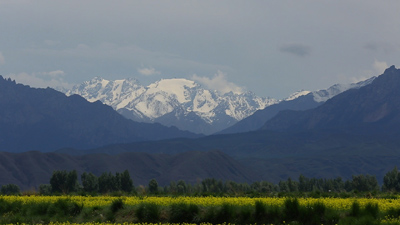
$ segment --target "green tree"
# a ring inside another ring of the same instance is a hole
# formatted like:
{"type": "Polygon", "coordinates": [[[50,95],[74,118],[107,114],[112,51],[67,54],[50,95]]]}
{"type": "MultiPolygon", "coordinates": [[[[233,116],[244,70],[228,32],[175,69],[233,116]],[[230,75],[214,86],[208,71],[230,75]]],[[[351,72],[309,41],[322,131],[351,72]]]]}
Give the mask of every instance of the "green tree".
{"type": "Polygon", "coordinates": [[[43,184],[39,185],[39,193],[42,195],[51,195],[52,191],[52,186],[49,184],[43,184]]]}
{"type": "Polygon", "coordinates": [[[183,194],[187,193],[187,187],[186,183],[182,180],[179,180],[177,184],[177,191],[179,194],[183,194]]]}
{"type": "Polygon", "coordinates": [[[148,185],[148,188],[150,193],[155,194],[158,192],[158,184],[156,180],[154,179],[150,180],[150,181],[148,185]]]}
{"type": "Polygon", "coordinates": [[[383,179],[383,183],[382,190],[385,191],[394,191],[399,192],[400,190],[400,173],[396,166],[394,169],[385,174],[384,178],[383,179]]]}
{"type": "Polygon", "coordinates": [[[168,192],[171,193],[175,194],[177,191],[177,185],[175,181],[171,181],[168,188],[168,192]]]}
{"type": "Polygon", "coordinates": [[[97,176],[91,173],[88,173],[84,172],[81,176],[81,180],[84,191],[89,192],[95,192],[99,191],[99,184],[97,176]]]}
{"type": "Polygon", "coordinates": [[[338,177],[334,179],[333,182],[333,190],[337,192],[343,191],[344,190],[344,186],[345,186],[343,181],[341,177],[338,177]]]}
{"type": "Polygon", "coordinates": [[[298,190],[298,182],[294,181],[289,177],[287,181],[287,185],[289,189],[290,192],[297,192],[298,190]]]}
{"type": "Polygon", "coordinates": [[[67,179],[66,183],[67,189],[67,193],[72,192],[73,192],[77,191],[78,185],[78,175],[76,170],[71,170],[67,175],[67,179]]]}
{"type": "Polygon", "coordinates": [[[370,191],[374,191],[379,190],[379,186],[375,176],[367,175],[360,175],[354,176],[353,174],[352,178],[352,182],[351,183],[353,190],[362,191],[360,192],[370,191]]]}
{"type": "Polygon", "coordinates": [[[298,181],[299,179],[299,184],[298,188],[300,192],[307,192],[312,191],[312,188],[310,186],[310,179],[301,174],[300,174],[299,178],[298,181]]]}
{"type": "Polygon", "coordinates": [[[2,185],[0,191],[2,195],[19,195],[20,193],[20,189],[18,185],[14,184],[5,184],[7,185],[2,185]]]}
{"type": "Polygon", "coordinates": [[[121,186],[121,190],[128,193],[132,192],[133,188],[134,188],[133,183],[133,182],[128,171],[129,170],[125,170],[121,175],[120,182],[121,186]]]}
{"type": "Polygon", "coordinates": [[[121,174],[118,172],[116,172],[114,177],[112,178],[113,180],[112,191],[120,191],[121,189],[121,174]]]}
{"type": "Polygon", "coordinates": [[[286,181],[279,181],[278,185],[279,187],[279,191],[282,192],[289,192],[290,190],[288,185],[286,181]]]}
{"type": "Polygon", "coordinates": [[[105,172],[101,174],[99,178],[98,176],[99,190],[99,192],[104,193],[112,192],[114,190],[114,186],[113,181],[114,183],[114,176],[110,173],[112,172],[106,173],[108,172],[105,172]]]}
{"type": "Polygon", "coordinates": [[[223,192],[224,186],[222,181],[221,180],[217,180],[214,178],[208,178],[206,179],[205,179],[201,182],[203,187],[203,192],[218,193],[219,193],[223,192]]]}
{"type": "Polygon", "coordinates": [[[65,171],[53,171],[53,174],[50,180],[51,188],[52,186],[52,191],[55,192],[67,194],[70,192],[77,191],[78,181],[77,171],[75,170],[68,172],[64,170],[65,171]]]}
{"type": "Polygon", "coordinates": [[[67,173],[64,169],[64,171],[60,171],[56,170],[55,172],[54,170],[51,178],[50,181],[51,188],[53,192],[60,193],[64,193],[66,189],[66,185],[67,173]]]}

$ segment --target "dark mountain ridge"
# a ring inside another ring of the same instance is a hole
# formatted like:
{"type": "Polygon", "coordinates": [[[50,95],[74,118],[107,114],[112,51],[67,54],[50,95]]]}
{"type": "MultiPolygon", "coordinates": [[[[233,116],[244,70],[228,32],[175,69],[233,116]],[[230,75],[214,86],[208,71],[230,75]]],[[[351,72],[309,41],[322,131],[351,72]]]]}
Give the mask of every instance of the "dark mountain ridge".
{"type": "Polygon", "coordinates": [[[111,108],[99,102],[90,103],[78,95],[66,96],[62,93],[49,88],[44,89],[38,88],[33,88],[21,84],[17,84],[9,79],[7,80],[0,76],[0,151],[18,152],[31,150],[50,151],[64,147],[69,147],[81,149],[87,148],[91,148],[108,144],[152,140],[157,140],[180,137],[199,137],[189,132],[181,131],[173,127],[168,128],[158,124],[151,124],[139,123],[126,119],[111,108]]]}
{"type": "Polygon", "coordinates": [[[357,90],[351,89],[340,94],[329,100],[324,104],[314,109],[300,112],[290,111],[285,111],[280,113],[275,117],[265,123],[261,129],[268,130],[277,130],[284,131],[319,129],[339,129],[362,134],[363,133],[379,134],[383,132],[388,135],[398,135],[400,132],[399,128],[400,122],[400,70],[392,66],[384,71],[384,73],[378,77],[369,85],[364,86],[357,90]]]}

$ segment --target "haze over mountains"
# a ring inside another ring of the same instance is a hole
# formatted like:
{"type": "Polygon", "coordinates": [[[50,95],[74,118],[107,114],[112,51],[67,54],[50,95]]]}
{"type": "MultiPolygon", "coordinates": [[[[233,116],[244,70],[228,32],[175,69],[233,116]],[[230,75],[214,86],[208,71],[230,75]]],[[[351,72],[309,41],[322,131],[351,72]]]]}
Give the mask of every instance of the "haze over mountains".
{"type": "Polygon", "coordinates": [[[191,182],[211,176],[242,182],[249,182],[261,179],[274,182],[291,177],[295,179],[301,174],[310,177],[333,177],[340,176],[346,179],[356,174],[374,174],[380,182],[384,174],[398,164],[400,155],[400,70],[392,66],[379,76],[363,82],[345,87],[336,85],[328,90],[308,93],[303,92],[255,113],[246,119],[258,124],[258,128],[248,126],[246,132],[214,135],[196,138],[195,134],[156,124],[139,123],[126,119],[110,107],[99,102],[90,103],[78,95],[67,96],[52,89],[35,89],[0,78],[0,150],[9,152],[28,151],[34,149],[42,151],[59,150],[53,153],[44,154],[39,152],[11,153],[4,153],[1,163],[2,174],[0,184],[15,182],[25,187],[38,185],[50,176],[46,171],[76,168],[80,171],[89,171],[98,174],[102,172],[117,171],[129,166],[132,175],[140,185],[153,178],[159,179],[166,183],[170,180],[184,179],[191,182]],[[306,110],[287,110],[295,106],[306,110]]]}

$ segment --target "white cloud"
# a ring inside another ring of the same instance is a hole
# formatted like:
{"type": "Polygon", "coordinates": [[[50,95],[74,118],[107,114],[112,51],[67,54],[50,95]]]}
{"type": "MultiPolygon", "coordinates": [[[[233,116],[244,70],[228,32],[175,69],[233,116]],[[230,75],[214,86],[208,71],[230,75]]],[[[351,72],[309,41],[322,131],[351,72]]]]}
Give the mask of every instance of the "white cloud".
{"type": "Polygon", "coordinates": [[[142,75],[146,76],[157,75],[161,74],[161,72],[157,71],[153,68],[141,68],[143,69],[138,69],[138,72],[142,75]]]}
{"type": "Polygon", "coordinates": [[[225,93],[231,92],[236,93],[242,93],[244,89],[231,82],[227,81],[226,76],[226,74],[220,71],[219,71],[215,74],[213,78],[204,77],[200,77],[194,74],[192,77],[192,79],[206,86],[210,89],[216,90],[224,94],[225,93]]]}
{"type": "Polygon", "coordinates": [[[58,70],[54,71],[52,71],[43,73],[43,75],[47,75],[51,77],[56,77],[63,76],[65,75],[64,71],[58,70]]]}
{"type": "Polygon", "coordinates": [[[387,63],[383,61],[379,61],[375,59],[375,60],[371,66],[373,68],[361,71],[359,75],[357,76],[350,76],[348,77],[343,74],[339,76],[340,80],[344,83],[350,83],[348,82],[355,83],[359,82],[370,78],[374,76],[378,76],[380,75],[389,67],[387,63]]]}
{"type": "Polygon", "coordinates": [[[50,87],[54,88],[58,87],[71,88],[72,86],[73,85],[68,83],[63,80],[64,72],[60,70],[55,70],[57,71],[43,72],[29,74],[24,72],[16,74],[10,74],[3,76],[6,78],[10,78],[18,83],[23,83],[21,84],[32,86],[30,87],[43,88],[50,87]]]}
{"type": "Polygon", "coordinates": [[[373,67],[375,71],[377,74],[378,75],[382,74],[388,67],[388,64],[385,62],[383,62],[375,60],[373,64],[373,67]]]}
{"type": "Polygon", "coordinates": [[[0,53],[0,65],[6,64],[5,63],[5,58],[3,54],[2,53],[1,51],[0,53]]]}

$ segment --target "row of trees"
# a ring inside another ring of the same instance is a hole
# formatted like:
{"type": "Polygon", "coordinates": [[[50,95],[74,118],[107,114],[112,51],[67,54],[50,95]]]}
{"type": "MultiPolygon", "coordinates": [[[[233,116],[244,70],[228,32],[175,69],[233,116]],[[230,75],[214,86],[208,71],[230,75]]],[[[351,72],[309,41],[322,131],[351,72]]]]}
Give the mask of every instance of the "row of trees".
{"type": "Polygon", "coordinates": [[[285,192],[310,192],[314,191],[327,192],[339,192],[348,191],[346,192],[355,191],[363,192],[370,191],[377,191],[380,189],[377,180],[375,176],[367,175],[362,175],[352,176],[352,179],[350,180],[343,181],[341,177],[336,178],[332,179],[326,179],[308,178],[300,174],[298,181],[294,181],[290,178],[286,181],[280,181],[278,185],[280,191],[285,192]]]}
{"type": "Polygon", "coordinates": [[[50,179],[50,184],[48,185],[44,184],[39,186],[39,191],[42,193],[60,193],[67,194],[73,192],[82,191],[90,193],[107,193],[120,191],[129,193],[133,191],[134,187],[133,182],[128,171],[126,170],[121,173],[116,172],[115,175],[110,172],[101,174],[102,175],[98,177],[91,173],[84,172],[81,176],[81,184],[79,184],[77,170],[69,171],[69,172],[65,171],[54,171],[52,176],[50,179]]]}
{"type": "MultiPolygon", "coordinates": [[[[38,187],[41,194],[52,194],[57,193],[68,194],[74,192],[97,193],[106,193],[119,192],[134,193],[138,192],[142,194],[170,194],[191,195],[198,194],[202,195],[211,194],[231,194],[235,195],[246,194],[266,194],[274,192],[349,192],[353,191],[364,192],[385,191],[400,192],[400,173],[396,166],[384,176],[382,188],[380,188],[375,176],[367,175],[360,175],[354,176],[350,179],[345,181],[340,177],[331,179],[315,178],[310,178],[300,175],[298,180],[287,179],[275,184],[265,181],[255,182],[251,184],[245,183],[238,183],[231,181],[224,181],[211,178],[205,179],[195,184],[188,183],[182,180],[175,182],[174,181],[164,187],[160,187],[155,179],[150,180],[147,186],[139,186],[135,188],[132,180],[128,171],[113,174],[110,172],[101,174],[99,177],[91,173],[84,172],[80,177],[80,183],[78,179],[78,174],[76,170],[70,171],[54,171],[49,184],[43,184],[38,187]]],[[[0,191],[2,195],[20,193],[19,187],[14,184],[2,185],[0,191]]]]}
{"type": "MultiPolygon", "coordinates": [[[[266,181],[255,182],[251,184],[228,181],[217,180],[213,178],[205,179],[195,184],[188,183],[182,180],[176,182],[172,182],[164,187],[160,187],[155,179],[151,180],[146,187],[140,186],[135,189],[131,177],[126,169],[123,173],[117,173],[114,175],[110,173],[103,173],[99,178],[91,173],[83,173],[81,176],[81,185],[78,184],[77,171],[54,171],[53,175],[50,182],[52,192],[67,193],[82,190],[86,192],[92,192],[107,193],[121,191],[129,193],[134,192],[157,194],[206,194],[225,193],[229,194],[258,193],[285,192],[349,192],[353,191],[364,192],[371,192],[380,190],[378,182],[375,176],[367,175],[360,175],[352,176],[352,179],[344,181],[341,177],[331,179],[315,178],[310,178],[300,175],[297,181],[290,178],[286,180],[280,181],[277,185],[266,181]]],[[[392,171],[388,172],[384,177],[382,191],[395,191],[400,192],[400,173],[396,166],[392,171]]]]}

